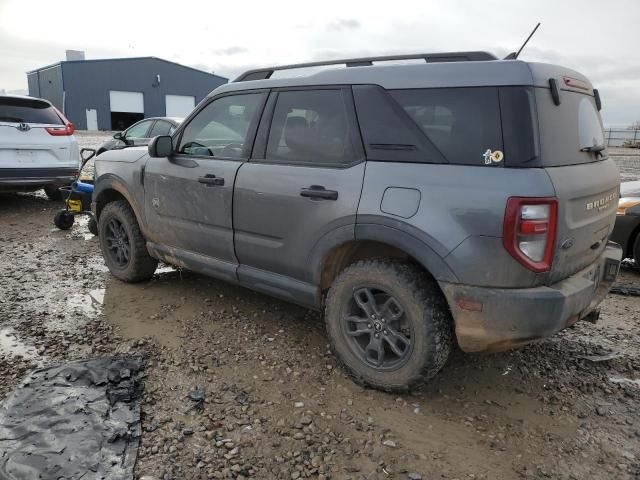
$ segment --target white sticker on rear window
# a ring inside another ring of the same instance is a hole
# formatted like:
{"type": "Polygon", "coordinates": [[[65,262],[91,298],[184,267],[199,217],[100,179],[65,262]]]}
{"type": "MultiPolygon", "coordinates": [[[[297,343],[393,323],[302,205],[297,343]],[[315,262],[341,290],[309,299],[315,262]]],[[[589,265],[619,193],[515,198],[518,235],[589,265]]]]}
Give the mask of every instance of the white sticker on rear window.
{"type": "Polygon", "coordinates": [[[487,149],[483,154],[484,162],[487,165],[495,163],[499,163],[504,159],[504,155],[502,151],[499,150],[493,151],[491,149],[487,149]]]}

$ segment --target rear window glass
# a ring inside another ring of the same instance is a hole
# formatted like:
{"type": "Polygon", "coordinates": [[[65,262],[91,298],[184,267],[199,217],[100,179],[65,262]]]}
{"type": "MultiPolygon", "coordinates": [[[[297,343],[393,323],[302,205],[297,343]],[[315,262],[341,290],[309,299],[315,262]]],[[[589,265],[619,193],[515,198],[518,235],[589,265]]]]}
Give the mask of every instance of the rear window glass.
{"type": "Polygon", "coordinates": [[[560,91],[560,105],[554,105],[549,89],[543,88],[535,88],[540,139],[542,166],[549,167],[583,164],[599,161],[608,157],[606,149],[598,152],[605,144],[602,124],[593,96],[586,94],[564,90],[560,91]]]}
{"type": "Polygon", "coordinates": [[[63,125],[62,121],[51,105],[36,99],[4,98],[0,97],[0,122],[23,123],[63,125]]]}
{"type": "Polygon", "coordinates": [[[415,89],[390,91],[391,94],[446,159],[449,163],[456,164],[502,166],[503,148],[498,91],[496,87],[415,89]]]}

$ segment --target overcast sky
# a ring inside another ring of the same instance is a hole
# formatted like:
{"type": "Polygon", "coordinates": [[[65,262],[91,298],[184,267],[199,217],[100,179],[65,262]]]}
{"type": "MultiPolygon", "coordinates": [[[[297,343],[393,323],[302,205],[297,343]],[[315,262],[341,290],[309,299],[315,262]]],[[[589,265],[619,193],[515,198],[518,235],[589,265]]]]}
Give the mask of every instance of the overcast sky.
{"type": "Polygon", "coordinates": [[[625,125],[640,119],[640,0],[531,0],[389,1],[381,2],[340,0],[250,1],[234,0],[200,1],[181,0],[172,2],[127,0],[46,2],[25,0],[0,0],[0,90],[26,90],[26,71],[64,59],[65,49],[85,50],[87,59],[132,56],[157,56],[232,78],[243,70],[257,66],[356,56],[460,50],[486,50],[502,56],[517,48],[538,20],[542,25],[520,57],[526,60],[557,63],[583,72],[600,90],[604,105],[602,114],[606,125],[625,125]]]}

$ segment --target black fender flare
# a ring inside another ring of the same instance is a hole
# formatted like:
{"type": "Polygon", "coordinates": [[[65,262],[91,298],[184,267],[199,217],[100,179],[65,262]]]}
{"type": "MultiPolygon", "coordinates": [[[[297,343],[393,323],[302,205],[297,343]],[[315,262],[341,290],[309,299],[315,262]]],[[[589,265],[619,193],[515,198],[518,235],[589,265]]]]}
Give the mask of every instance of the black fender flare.
{"type": "Polygon", "coordinates": [[[109,190],[115,191],[122,195],[132,208],[142,231],[143,235],[147,236],[147,230],[144,215],[134,197],[129,191],[126,186],[126,183],[118,176],[111,174],[105,174],[96,181],[92,198],[92,210],[97,220],[99,220],[99,213],[97,210],[97,204],[100,197],[103,193],[109,190]]]}
{"type": "Polygon", "coordinates": [[[309,260],[310,277],[315,285],[320,285],[324,262],[328,254],[337,247],[348,242],[363,240],[378,241],[400,249],[418,261],[436,280],[453,283],[460,283],[455,274],[440,255],[428,243],[429,237],[414,227],[406,223],[387,219],[381,219],[384,223],[379,223],[372,219],[367,219],[367,223],[360,223],[343,226],[335,229],[324,235],[316,244],[310,255],[309,260]]]}

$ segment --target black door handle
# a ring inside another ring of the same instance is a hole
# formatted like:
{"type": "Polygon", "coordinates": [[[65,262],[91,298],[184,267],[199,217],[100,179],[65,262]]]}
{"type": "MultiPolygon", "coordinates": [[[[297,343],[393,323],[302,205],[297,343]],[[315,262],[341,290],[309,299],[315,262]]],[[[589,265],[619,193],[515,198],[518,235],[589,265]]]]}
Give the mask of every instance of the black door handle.
{"type": "Polygon", "coordinates": [[[325,189],[325,187],[317,185],[311,185],[310,187],[301,189],[300,194],[303,197],[314,199],[338,200],[338,192],[334,190],[329,190],[325,189]]]}
{"type": "Polygon", "coordinates": [[[223,186],[224,184],[224,178],[220,178],[215,176],[216,175],[208,174],[206,175],[198,178],[198,182],[206,185],[217,186],[223,186]]]}

